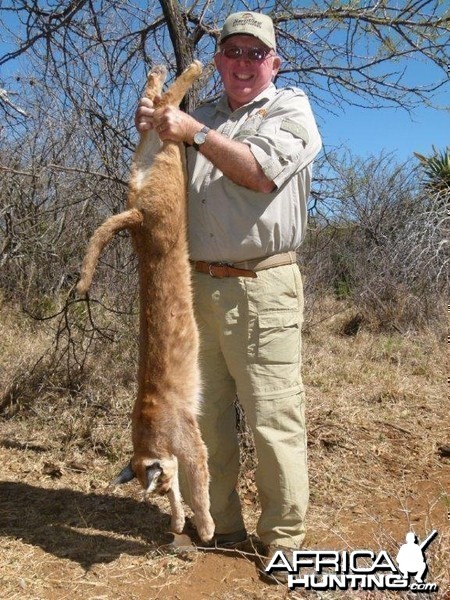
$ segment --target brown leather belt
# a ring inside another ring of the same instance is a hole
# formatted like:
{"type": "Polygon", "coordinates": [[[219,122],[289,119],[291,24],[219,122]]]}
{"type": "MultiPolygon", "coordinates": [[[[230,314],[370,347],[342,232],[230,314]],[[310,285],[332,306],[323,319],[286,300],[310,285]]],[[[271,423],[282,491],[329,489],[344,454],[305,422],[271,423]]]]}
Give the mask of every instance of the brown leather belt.
{"type": "Polygon", "coordinates": [[[249,260],[231,264],[232,263],[197,261],[191,261],[192,266],[195,271],[210,275],[212,277],[220,278],[233,277],[257,277],[257,271],[263,270],[275,267],[296,263],[296,254],[293,250],[289,252],[277,254],[266,258],[249,260]]]}

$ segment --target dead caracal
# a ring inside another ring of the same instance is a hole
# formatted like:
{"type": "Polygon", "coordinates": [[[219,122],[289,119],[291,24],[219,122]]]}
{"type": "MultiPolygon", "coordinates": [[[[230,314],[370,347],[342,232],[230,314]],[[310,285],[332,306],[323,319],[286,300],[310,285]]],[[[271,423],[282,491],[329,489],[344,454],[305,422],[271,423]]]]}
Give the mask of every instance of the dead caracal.
{"type": "MultiPolygon", "coordinates": [[[[181,533],[185,520],[178,483],[178,459],[184,467],[190,486],[195,522],[200,538],[208,542],[214,534],[214,524],[209,511],[209,478],[206,447],[202,441],[196,418],[199,406],[200,380],[198,361],[198,332],[194,318],[186,235],[187,185],[182,144],[169,141],[161,142],[154,130],[143,132],[134,156],[129,187],[128,210],[110,218],[98,228],[91,239],[81,270],[81,279],[77,287],[78,293],[86,293],[90,286],[94,269],[101,251],[117,232],[126,228],[130,230],[138,261],[140,296],[140,323],[138,393],[132,415],[133,458],[113,483],[125,483],[136,476],[146,492],[168,493],[172,512],[171,527],[174,532],[181,533]]],[[[178,106],[189,87],[201,73],[201,63],[193,62],[162,97],[157,107],[178,106]]],[[[165,68],[155,67],[149,75],[145,93],[151,100],[160,95],[166,75],[165,68]]]]}

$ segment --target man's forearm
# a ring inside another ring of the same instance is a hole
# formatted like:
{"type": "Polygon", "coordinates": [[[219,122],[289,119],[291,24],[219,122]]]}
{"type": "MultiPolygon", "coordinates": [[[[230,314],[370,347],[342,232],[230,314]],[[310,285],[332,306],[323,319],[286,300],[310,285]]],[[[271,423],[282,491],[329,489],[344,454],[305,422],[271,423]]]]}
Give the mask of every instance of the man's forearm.
{"type": "MultiPolygon", "coordinates": [[[[262,193],[269,193],[275,189],[275,183],[268,179],[247,145],[230,139],[215,130],[211,129],[206,136],[206,141],[199,147],[199,151],[230,179],[237,184],[262,193]]],[[[153,109],[146,100],[142,100],[136,115],[136,125],[140,131],[144,131],[153,126],[161,139],[193,144],[194,135],[202,129],[205,125],[191,116],[175,108],[169,106],[161,109],[153,109]]]]}
{"type": "Polygon", "coordinates": [[[275,187],[274,183],[266,177],[261,167],[246,144],[231,140],[214,130],[210,130],[207,135],[206,140],[200,147],[199,151],[219,169],[224,173],[224,175],[237,184],[259,192],[268,193],[272,191],[275,187]]]}

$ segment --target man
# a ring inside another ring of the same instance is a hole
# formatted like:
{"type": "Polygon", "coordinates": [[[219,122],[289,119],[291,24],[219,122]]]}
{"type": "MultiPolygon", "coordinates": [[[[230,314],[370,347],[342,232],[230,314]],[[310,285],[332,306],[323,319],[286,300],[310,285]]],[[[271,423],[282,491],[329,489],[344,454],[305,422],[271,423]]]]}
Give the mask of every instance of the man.
{"type": "Polygon", "coordinates": [[[224,545],[244,541],[247,535],[236,490],[239,467],[239,454],[234,400],[236,392],[254,436],[258,460],[256,482],[262,509],[256,532],[271,556],[280,547],[293,549],[301,546],[305,535],[304,521],[308,500],[304,395],[300,372],[303,307],[302,284],[295,253],[305,235],[307,214],[306,204],[311,182],[312,162],[321,148],[321,141],[307,97],[301,90],[294,88],[277,89],[272,83],[280,67],[272,20],[264,14],[245,12],[230,15],[225,21],[214,60],[224,86],[224,96],[215,104],[207,104],[189,115],[170,107],[155,110],[147,99],[142,100],[136,114],[136,124],[139,132],[154,127],[162,140],[185,142],[189,147],[187,151],[189,180],[189,240],[196,314],[201,336],[201,365],[203,381],[203,403],[200,421],[203,437],[208,447],[211,479],[211,512],[216,524],[215,544],[224,545]]]}

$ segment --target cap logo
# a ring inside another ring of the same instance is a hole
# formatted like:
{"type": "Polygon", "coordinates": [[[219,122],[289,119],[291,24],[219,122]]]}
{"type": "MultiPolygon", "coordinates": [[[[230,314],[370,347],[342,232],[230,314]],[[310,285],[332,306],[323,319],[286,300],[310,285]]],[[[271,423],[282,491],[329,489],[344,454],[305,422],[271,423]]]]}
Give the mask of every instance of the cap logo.
{"type": "Polygon", "coordinates": [[[262,27],[262,23],[256,19],[255,18],[251,13],[245,13],[240,16],[240,17],[235,19],[232,24],[233,27],[238,26],[250,26],[255,27],[260,29],[262,27]]]}

